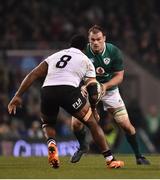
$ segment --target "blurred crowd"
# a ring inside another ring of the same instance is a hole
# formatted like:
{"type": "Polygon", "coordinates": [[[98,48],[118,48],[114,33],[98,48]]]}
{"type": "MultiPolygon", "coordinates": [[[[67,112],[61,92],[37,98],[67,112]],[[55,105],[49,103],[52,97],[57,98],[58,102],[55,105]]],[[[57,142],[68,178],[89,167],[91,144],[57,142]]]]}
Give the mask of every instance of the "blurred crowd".
{"type": "MultiPolygon", "coordinates": [[[[47,0],[29,0],[27,1],[11,0],[2,1],[0,7],[0,51],[3,51],[7,49],[54,49],[66,47],[67,42],[72,35],[78,32],[87,34],[87,31],[92,25],[97,24],[102,26],[106,29],[107,41],[114,43],[119,47],[127,54],[153,73],[160,77],[160,59],[160,25],[159,21],[160,17],[160,13],[159,9],[160,5],[160,1],[156,0],[136,0],[132,1],[124,0],[100,1],[92,0],[92,2],[88,0],[47,0]]],[[[6,107],[10,99],[19,85],[25,74],[23,69],[16,70],[10,66],[3,54],[1,54],[0,59],[0,137],[15,138],[24,137],[37,138],[42,139],[43,135],[41,131],[41,126],[39,118],[39,91],[36,87],[40,88],[42,81],[37,82],[24,97],[24,106],[18,110],[17,115],[13,117],[8,114],[6,107]]],[[[157,135],[159,135],[160,129],[160,113],[158,108],[152,103],[147,112],[143,116],[140,112],[140,116],[136,115],[141,111],[136,107],[132,106],[129,110],[135,122],[139,122],[137,126],[144,128],[157,147],[157,135]],[[139,119],[143,120],[144,123],[141,124],[139,119]]],[[[60,137],[68,137],[72,136],[70,125],[70,121],[68,121],[69,115],[62,112],[67,116],[59,118],[61,119],[57,126],[57,132],[60,137]]]]}
{"type": "Polygon", "coordinates": [[[3,49],[7,48],[14,49],[22,49],[26,48],[31,49],[50,49],[55,47],[63,47],[66,43],[72,34],[77,33],[75,32],[87,33],[88,28],[95,24],[101,25],[106,29],[108,41],[112,42],[122,48],[125,52],[139,61],[143,65],[147,66],[150,70],[159,75],[159,71],[160,63],[159,59],[160,55],[160,25],[159,21],[160,17],[160,10],[159,12],[160,2],[157,0],[136,0],[132,1],[124,0],[117,0],[107,1],[103,0],[99,1],[93,0],[91,2],[88,0],[64,0],[51,0],[47,1],[41,0],[20,1],[16,0],[1,1],[0,12],[0,48],[3,49]]]}

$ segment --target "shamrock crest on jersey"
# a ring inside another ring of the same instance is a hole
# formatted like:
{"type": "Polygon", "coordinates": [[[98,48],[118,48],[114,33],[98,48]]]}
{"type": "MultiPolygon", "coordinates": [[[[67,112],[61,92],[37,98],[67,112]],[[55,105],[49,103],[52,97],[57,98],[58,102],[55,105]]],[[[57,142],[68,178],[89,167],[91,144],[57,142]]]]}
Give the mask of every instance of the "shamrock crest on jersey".
{"type": "Polygon", "coordinates": [[[106,65],[108,65],[110,63],[111,59],[109,58],[104,58],[103,60],[106,65]]]}

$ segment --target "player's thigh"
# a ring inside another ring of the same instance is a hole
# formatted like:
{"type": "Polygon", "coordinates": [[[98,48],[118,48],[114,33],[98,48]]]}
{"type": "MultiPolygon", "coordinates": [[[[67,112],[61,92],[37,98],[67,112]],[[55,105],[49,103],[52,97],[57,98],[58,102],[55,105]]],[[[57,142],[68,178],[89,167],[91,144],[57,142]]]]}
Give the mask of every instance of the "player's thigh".
{"type": "Polygon", "coordinates": [[[61,107],[60,106],[59,112],[57,118],[59,120],[62,122],[69,120],[72,120],[72,116],[65,110],[61,107]]]}
{"type": "Polygon", "coordinates": [[[102,101],[104,109],[104,110],[108,110],[109,108],[113,108],[115,109],[120,107],[125,106],[124,102],[119,92],[118,87],[117,89],[109,91],[106,92],[105,96],[103,96],[101,101],[102,101]]]}
{"type": "Polygon", "coordinates": [[[50,125],[54,126],[56,122],[58,113],[59,111],[59,103],[58,94],[56,92],[56,88],[52,87],[46,87],[41,90],[41,121],[42,119],[43,126],[50,125]]]}
{"type": "Polygon", "coordinates": [[[115,120],[124,131],[129,134],[135,134],[135,129],[131,122],[129,118],[128,113],[124,105],[123,107],[117,108],[113,109],[115,108],[109,108],[108,111],[111,112],[115,120]]]}
{"type": "Polygon", "coordinates": [[[114,119],[119,125],[119,126],[127,132],[131,133],[129,134],[133,134],[135,133],[135,129],[131,123],[129,118],[128,113],[125,106],[121,106],[123,107],[115,108],[108,108],[108,111],[112,114],[114,119]]]}
{"type": "Polygon", "coordinates": [[[119,123],[123,125],[123,124],[127,126],[129,126],[131,124],[129,119],[127,110],[124,103],[123,99],[122,99],[118,89],[116,89],[114,90],[108,91],[104,97],[102,98],[103,106],[104,106],[104,110],[108,110],[113,116],[113,117],[117,123],[119,123]]]}
{"type": "Polygon", "coordinates": [[[70,90],[66,95],[64,94],[63,102],[62,102],[61,106],[68,112],[73,116],[79,119],[80,120],[82,120],[86,115],[90,108],[90,105],[87,100],[81,93],[81,92],[80,88],[73,88],[71,89],[70,87],[70,90]]]}

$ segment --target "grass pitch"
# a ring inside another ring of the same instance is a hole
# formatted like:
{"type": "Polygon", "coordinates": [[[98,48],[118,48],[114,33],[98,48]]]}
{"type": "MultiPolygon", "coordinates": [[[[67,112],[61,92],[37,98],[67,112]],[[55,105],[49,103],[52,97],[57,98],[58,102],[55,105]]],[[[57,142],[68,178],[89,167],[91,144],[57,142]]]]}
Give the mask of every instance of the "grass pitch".
{"type": "Polygon", "coordinates": [[[135,160],[133,155],[116,155],[117,158],[125,161],[125,166],[121,169],[109,169],[105,167],[103,157],[100,155],[88,155],[83,157],[79,163],[73,164],[69,162],[70,157],[60,157],[61,165],[59,169],[53,169],[49,166],[47,161],[47,157],[31,157],[27,158],[19,157],[18,158],[12,157],[0,157],[0,178],[3,179],[13,179],[11,178],[17,179],[21,178],[22,179],[29,179],[27,178],[34,179],[109,179],[133,179],[131,178],[142,179],[144,178],[151,179],[155,178],[158,179],[160,178],[160,156],[156,155],[148,156],[146,157],[151,161],[151,165],[147,165],[143,166],[139,165],[136,165],[135,160]]]}

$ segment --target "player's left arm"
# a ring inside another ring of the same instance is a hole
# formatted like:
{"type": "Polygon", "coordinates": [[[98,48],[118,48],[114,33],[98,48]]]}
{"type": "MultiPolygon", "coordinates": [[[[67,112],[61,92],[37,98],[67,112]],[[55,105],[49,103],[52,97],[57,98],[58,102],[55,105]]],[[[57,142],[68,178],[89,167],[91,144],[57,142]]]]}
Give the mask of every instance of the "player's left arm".
{"type": "Polygon", "coordinates": [[[124,57],[123,54],[120,49],[115,46],[114,45],[111,52],[112,54],[112,58],[113,60],[111,70],[113,72],[113,76],[110,81],[107,82],[103,84],[104,90],[110,89],[111,87],[119,85],[123,80],[124,74],[124,66],[123,61],[124,57]]]}
{"type": "Polygon", "coordinates": [[[17,106],[21,106],[22,102],[22,97],[21,97],[26,90],[31,86],[34,81],[41,77],[45,77],[47,73],[48,69],[48,64],[44,61],[42,62],[29,73],[24,79],[20,85],[20,86],[15,94],[15,95],[12,99],[8,105],[8,111],[11,115],[12,111],[15,115],[16,111],[17,106]]]}
{"type": "Polygon", "coordinates": [[[121,71],[115,72],[114,73],[114,74],[111,80],[105,83],[103,83],[103,90],[106,91],[106,90],[111,88],[112,87],[120,84],[123,80],[124,74],[124,70],[121,71]]]}
{"type": "Polygon", "coordinates": [[[99,83],[97,82],[96,77],[95,68],[91,61],[89,60],[87,68],[88,70],[85,78],[84,81],[85,86],[83,88],[86,90],[83,92],[88,93],[88,98],[90,103],[93,108],[94,105],[94,108],[96,104],[97,104],[101,97],[100,98],[101,92],[101,88],[99,83]]]}

